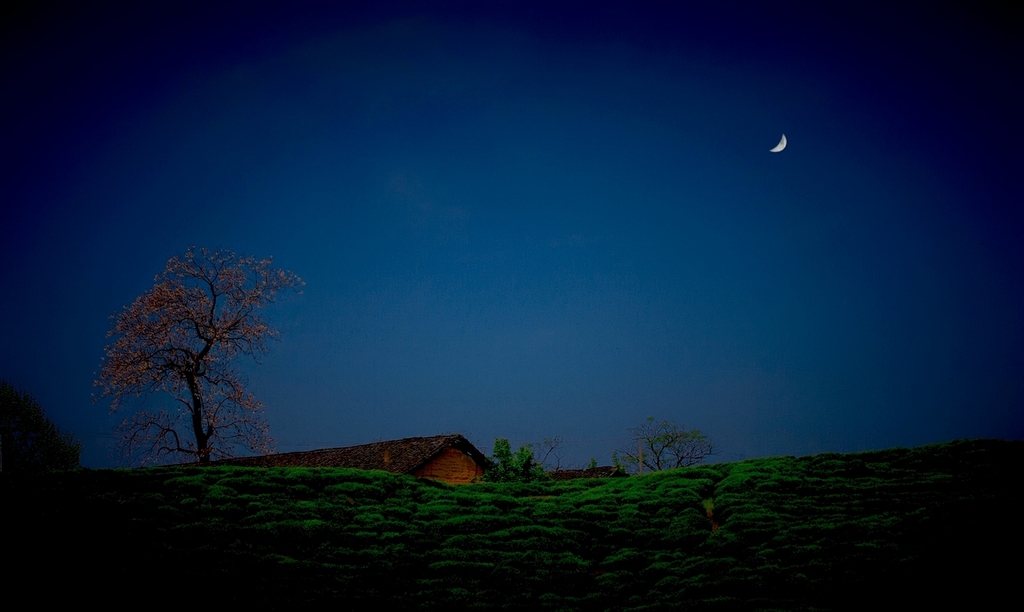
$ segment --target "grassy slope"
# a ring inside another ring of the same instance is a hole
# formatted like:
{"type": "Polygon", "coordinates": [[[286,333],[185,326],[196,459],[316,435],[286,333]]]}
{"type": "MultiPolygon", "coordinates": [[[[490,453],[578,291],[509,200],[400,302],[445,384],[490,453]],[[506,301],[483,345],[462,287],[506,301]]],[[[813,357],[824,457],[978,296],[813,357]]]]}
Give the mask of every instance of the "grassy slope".
{"type": "Polygon", "coordinates": [[[34,479],[0,478],[6,530],[4,549],[8,567],[6,599],[40,573],[67,587],[43,595],[69,601],[114,596],[124,604],[237,603],[266,608],[335,602],[342,609],[386,609],[389,601],[404,609],[788,610],[853,609],[896,599],[908,605],[965,603],[975,607],[1008,594],[1021,566],[1001,560],[1000,551],[1019,549],[1024,540],[1015,505],[1024,479],[1024,442],[959,441],[951,443],[857,454],[767,458],[670,471],[633,478],[530,485],[477,485],[454,488],[386,473],[336,469],[175,468],[57,473],[34,479]]]}

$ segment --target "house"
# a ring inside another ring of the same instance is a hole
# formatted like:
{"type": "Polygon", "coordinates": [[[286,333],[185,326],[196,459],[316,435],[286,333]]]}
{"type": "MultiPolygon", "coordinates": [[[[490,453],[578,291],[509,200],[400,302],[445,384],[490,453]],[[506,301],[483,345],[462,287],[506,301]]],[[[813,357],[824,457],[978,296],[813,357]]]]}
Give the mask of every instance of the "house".
{"type": "Polygon", "coordinates": [[[599,467],[584,469],[561,469],[548,472],[549,476],[556,481],[570,480],[584,478],[599,478],[624,477],[628,475],[618,467],[610,466],[601,466],[599,467]]]}
{"type": "Polygon", "coordinates": [[[437,480],[452,484],[467,484],[482,478],[487,461],[484,455],[461,435],[453,434],[430,437],[417,437],[378,442],[356,446],[236,458],[214,461],[209,465],[227,465],[261,467],[340,467],[370,470],[381,470],[437,480]]]}

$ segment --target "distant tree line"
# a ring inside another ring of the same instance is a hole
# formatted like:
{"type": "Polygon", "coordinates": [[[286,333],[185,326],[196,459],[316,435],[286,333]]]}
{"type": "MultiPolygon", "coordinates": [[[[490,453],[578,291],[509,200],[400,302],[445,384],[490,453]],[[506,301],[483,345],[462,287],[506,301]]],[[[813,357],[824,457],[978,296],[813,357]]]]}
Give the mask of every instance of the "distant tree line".
{"type": "MultiPolygon", "coordinates": [[[[640,425],[627,430],[636,444],[612,451],[613,465],[626,473],[642,473],[698,465],[714,452],[714,443],[709,437],[696,429],[688,430],[668,420],[658,422],[651,416],[640,425]]],[[[536,482],[546,478],[545,469],[561,470],[562,455],[560,451],[564,441],[561,437],[547,438],[540,443],[522,445],[514,453],[507,438],[497,438],[483,479],[490,482],[536,482]]],[[[597,467],[596,461],[592,458],[588,467],[593,468],[597,467]]]]}

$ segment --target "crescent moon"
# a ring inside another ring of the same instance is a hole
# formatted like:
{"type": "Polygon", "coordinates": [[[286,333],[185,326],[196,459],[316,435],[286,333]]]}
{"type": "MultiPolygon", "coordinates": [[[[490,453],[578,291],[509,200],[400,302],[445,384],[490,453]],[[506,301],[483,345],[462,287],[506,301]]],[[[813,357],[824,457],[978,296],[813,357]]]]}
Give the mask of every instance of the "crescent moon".
{"type": "Polygon", "coordinates": [[[772,149],[770,149],[770,152],[775,153],[781,152],[786,148],[787,144],[787,140],[785,135],[783,134],[779,143],[772,149]]]}

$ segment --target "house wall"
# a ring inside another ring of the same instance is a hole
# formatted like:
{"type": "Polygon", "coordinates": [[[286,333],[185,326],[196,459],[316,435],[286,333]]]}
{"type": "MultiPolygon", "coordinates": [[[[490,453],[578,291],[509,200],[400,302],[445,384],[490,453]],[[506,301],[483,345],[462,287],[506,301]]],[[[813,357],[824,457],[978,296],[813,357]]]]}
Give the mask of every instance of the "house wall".
{"type": "Polygon", "coordinates": [[[414,476],[434,479],[453,484],[468,484],[483,476],[484,470],[472,457],[455,448],[449,448],[413,473],[414,476]]]}

